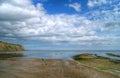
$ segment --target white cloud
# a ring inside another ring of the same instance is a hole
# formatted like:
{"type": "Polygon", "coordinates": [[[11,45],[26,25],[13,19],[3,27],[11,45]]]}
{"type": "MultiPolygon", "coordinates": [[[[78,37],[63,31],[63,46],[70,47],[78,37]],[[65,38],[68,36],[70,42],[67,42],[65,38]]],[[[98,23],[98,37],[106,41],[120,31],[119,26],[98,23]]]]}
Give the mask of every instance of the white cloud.
{"type": "Polygon", "coordinates": [[[67,5],[75,10],[75,11],[80,12],[81,10],[81,5],[78,3],[75,3],[67,5]]]}
{"type": "MultiPolygon", "coordinates": [[[[11,0],[13,1],[7,0],[0,0],[2,1],[0,4],[0,33],[1,37],[0,38],[5,37],[12,39],[15,38],[19,38],[33,40],[38,40],[42,41],[42,40],[55,42],[64,41],[75,43],[88,44],[104,44],[109,44],[111,38],[111,40],[114,40],[119,39],[119,37],[117,37],[113,34],[119,35],[115,33],[120,32],[119,28],[120,22],[119,10],[115,8],[111,11],[112,10],[104,10],[100,11],[98,10],[92,11],[88,17],[77,15],[79,14],[69,15],[65,14],[61,14],[51,15],[47,14],[42,4],[38,4],[37,7],[33,6],[30,0],[11,0]],[[92,17],[92,20],[90,20],[90,17],[92,17]],[[24,5],[23,2],[23,1],[25,1],[24,5]],[[113,38],[109,37],[112,36],[113,38]],[[117,31],[117,32],[114,31],[118,30],[117,31]]],[[[71,7],[75,9],[75,10],[79,12],[81,8],[81,6],[77,3],[73,3],[75,4],[70,4],[69,7],[71,7]]],[[[101,4],[106,3],[102,0],[101,4]]],[[[117,7],[119,6],[114,6],[117,7]]]]}
{"type": "Polygon", "coordinates": [[[24,0],[20,1],[14,0],[12,1],[10,1],[12,2],[8,1],[9,3],[8,4],[5,0],[5,3],[4,0],[2,4],[1,2],[0,9],[0,20],[6,20],[11,21],[9,20],[13,21],[28,19],[32,17],[37,17],[42,16],[45,12],[43,8],[39,8],[40,7],[42,7],[42,5],[38,4],[38,8],[33,7],[35,6],[32,5],[32,2],[31,4],[29,0],[23,1],[27,4],[25,5],[24,6],[22,1],[24,0]]]}
{"type": "Polygon", "coordinates": [[[100,6],[104,4],[110,3],[112,1],[110,0],[88,0],[88,5],[89,7],[100,6]]]}

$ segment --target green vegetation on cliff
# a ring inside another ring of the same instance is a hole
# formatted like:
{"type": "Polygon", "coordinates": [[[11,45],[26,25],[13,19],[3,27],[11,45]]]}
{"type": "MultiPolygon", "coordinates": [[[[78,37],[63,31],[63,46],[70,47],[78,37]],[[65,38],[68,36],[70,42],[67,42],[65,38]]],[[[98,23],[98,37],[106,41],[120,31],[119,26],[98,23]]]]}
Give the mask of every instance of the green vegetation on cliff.
{"type": "Polygon", "coordinates": [[[21,45],[17,44],[13,44],[5,42],[0,41],[0,51],[24,51],[24,47],[21,45]]]}

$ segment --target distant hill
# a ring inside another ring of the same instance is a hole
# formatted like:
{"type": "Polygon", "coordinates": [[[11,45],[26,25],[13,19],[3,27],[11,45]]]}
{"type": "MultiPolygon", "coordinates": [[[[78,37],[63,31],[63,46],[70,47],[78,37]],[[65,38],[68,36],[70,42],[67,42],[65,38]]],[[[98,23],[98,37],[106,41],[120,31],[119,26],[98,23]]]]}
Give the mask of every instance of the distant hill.
{"type": "Polygon", "coordinates": [[[22,45],[9,43],[0,41],[0,51],[24,51],[25,50],[23,46],[22,45]]]}

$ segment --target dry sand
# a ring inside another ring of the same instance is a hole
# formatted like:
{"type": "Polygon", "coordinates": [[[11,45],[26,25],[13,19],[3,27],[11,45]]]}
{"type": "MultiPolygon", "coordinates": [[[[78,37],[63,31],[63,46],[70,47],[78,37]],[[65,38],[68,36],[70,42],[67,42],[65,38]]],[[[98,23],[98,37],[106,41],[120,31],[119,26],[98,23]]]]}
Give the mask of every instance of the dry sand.
{"type": "Polygon", "coordinates": [[[20,59],[12,59],[4,60],[0,60],[0,78],[120,78],[120,76],[117,75],[112,73],[108,72],[101,71],[94,68],[83,65],[72,60],[68,60],[52,59],[53,60],[49,59],[39,59],[27,58],[24,58],[20,59]]]}

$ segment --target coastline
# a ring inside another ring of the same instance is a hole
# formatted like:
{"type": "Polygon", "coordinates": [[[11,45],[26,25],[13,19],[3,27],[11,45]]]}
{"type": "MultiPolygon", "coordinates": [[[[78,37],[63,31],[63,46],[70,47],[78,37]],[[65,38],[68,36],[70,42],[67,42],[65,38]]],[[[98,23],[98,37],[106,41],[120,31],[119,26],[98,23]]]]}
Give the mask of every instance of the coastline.
{"type": "Polygon", "coordinates": [[[55,59],[45,59],[29,58],[9,58],[11,59],[1,60],[0,61],[0,76],[1,76],[0,78],[9,78],[7,77],[12,78],[120,78],[120,76],[117,75],[113,73],[102,71],[95,68],[90,67],[79,63],[73,60],[69,60],[55,59]]]}

